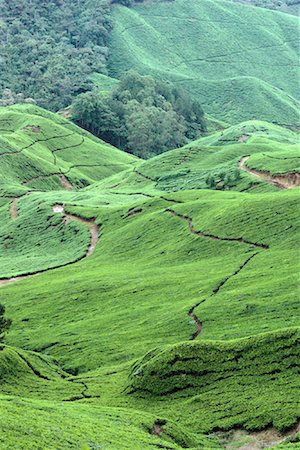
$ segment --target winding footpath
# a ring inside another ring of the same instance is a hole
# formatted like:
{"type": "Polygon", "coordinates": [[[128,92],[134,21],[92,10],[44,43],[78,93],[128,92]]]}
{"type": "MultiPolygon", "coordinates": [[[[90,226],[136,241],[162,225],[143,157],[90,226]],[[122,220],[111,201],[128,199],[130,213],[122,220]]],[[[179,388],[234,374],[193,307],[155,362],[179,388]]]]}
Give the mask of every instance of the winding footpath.
{"type": "Polygon", "coordinates": [[[291,189],[300,186],[300,173],[294,172],[296,173],[290,173],[273,175],[269,172],[265,171],[261,171],[247,167],[246,164],[250,156],[244,156],[239,163],[239,168],[244,171],[245,171],[255,177],[261,179],[274,186],[280,189],[291,189]]]}
{"type": "Polygon", "coordinates": [[[99,235],[99,228],[94,219],[89,220],[73,214],[69,214],[64,212],[64,206],[59,204],[53,206],[53,212],[56,213],[63,213],[64,215],[64,222],[67,223],[72,220],[74,220],[87,226],[90,232],[90,238],[91,236],[90,244],[84,256],[82,257],[87,257],[91,255],[94,251],[98,241],[99,235]]]}
{"type": "Polygon", "coordinates": [[[10,206],[10,215],[12,220],[15,220],[17,218],[18,214],[17,204],[18,198],[14,198],[10,206]]]}
{"type": "MultiPolygon", "coordinates": [[[[211,295],[203,299],[191,307],[188,312],[188,316],[192,319],[196,327],[196,330],[190,338],[190,340],[195,340],[199,335],[202,331],[203,327],[203,323],[200,319],[195,312],[196,308],[198,307],[207,300],[218,294],[218,293],[230,279],[238,275],[250,262],[255,256],[259,254],[259,250],[247,257],[247,258],[234,272],[223,279],[220,282],[212,291],[211,295]]],[[[172,209],[168,208],[164,211],[186,222],[188,226],[190,233],[199,237],[204,238],[212,239],[213,240],[235,242],[245,245],[251,246],[256,248],[265,250],[269,249],[269,245],[264,243],[256,243],[248,240],[241,237],[235,238],[230,238],[222,237],[215,235],[196,230],[193,225],[193,220],[189,217],[176,212],[172,209]]]]}
{"type": "Polygon", "coordinates": [[[184,220],[187,222],[189,230],[191,233],[197,236],[214,240],[224,241],[237,242],[254,246],[260,248],[268,249],[270,247],[266,244],[262,243],[256,243],[245,239],[241,237],[233,238],[222,237],[208,233],[202,232],[203,231],[198,231],[194,228],[192,218],[189,217],[178,213],[172,209],[168,208],[164,211],[173,215],[174,216],[184,220]]]}
{"type": "Polygon", "coordinates": [[[90,243],[84,255],[83,255],[75,261],[58,265],[57,266],[27,274],[15,277],[0,279],[0,287],[9,284],[29,278],[61,267],[65,267],[75,263],[85,258],[90,256],[94,251],[96,247],[99,237],[99,228],[94,219],[85,219],[79,216],[72,214],[65,213],[63,205],[55,204],[52,209],[54,213],[59,213],[64,215],[64,223],[68,223],[69,221],[74,220],[87,226],[89,230],[90,234],[90,243]]]}

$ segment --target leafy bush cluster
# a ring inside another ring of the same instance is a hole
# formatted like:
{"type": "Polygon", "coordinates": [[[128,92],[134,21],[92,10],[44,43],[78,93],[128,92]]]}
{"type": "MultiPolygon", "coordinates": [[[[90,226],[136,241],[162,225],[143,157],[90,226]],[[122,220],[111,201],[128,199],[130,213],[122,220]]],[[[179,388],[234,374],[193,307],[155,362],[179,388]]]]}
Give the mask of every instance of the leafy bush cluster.
{"type": "Polygon", "coordinates": [[[72,109],[72,117],[75,122],[108,142],[122,149],[144,157],[158,154],[170,149],[180,147],[190,140],[198,138],[206,129],[203,110],[198,102],[190,99],[183,91],[176,88],[171,84],[146,76],[142,76],[132,70],[122,77],[120,82],[114,90],[105,94],[95,91],[82,94],[75,99],[72,109]]]}
{"type": "Polygon", "coordinates": [[[0,0],[1,19],[0,26],[0,52],[1,56],[0,75],[0,92],[7,88],[13,91],[35,99],[39,105],[52,110],[57,110],[71,103],[72,99],[76,94],[86,91],[89,87],[87,78],[92,71],[105,72],[108,40],[109,32],[111,28],[109,0],[86,0],[78,1],[68,0],[32,1],[18,0],[11,2],[0,0]]]}
{"type": "Polygon", "coordinates": [[[228,189],[236,184],[237,181],[241,178],[239,169],[236,168],[233,172],[234,173],[227,173],[223,171],[220,172],[216,174],[213,174],[209,173],[205,179],[205,182],[209,189],[217,189],[221,190],[228,189]]]}
{"type": "Polygon", "coordinates": [[[10,327],[12,322],[11,319],[6,318],[5,315],[5,308],[1,303],[0,306],[0,342],[2,342],[4,338],[4,334],[8,331],[10,327]]]}

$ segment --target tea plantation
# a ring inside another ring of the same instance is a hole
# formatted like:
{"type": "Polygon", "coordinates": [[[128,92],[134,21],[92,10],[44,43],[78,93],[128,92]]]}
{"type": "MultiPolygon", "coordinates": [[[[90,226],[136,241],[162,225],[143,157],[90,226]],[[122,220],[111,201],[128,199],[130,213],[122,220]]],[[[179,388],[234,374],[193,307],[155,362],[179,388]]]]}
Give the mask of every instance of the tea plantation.
{"type": "Polygon", "coordinates": [[[210,134],[191,144],[144,161],[109,146],[59,116],[33,106],[21,105],[0,110],[1,141],[0,156],[1,178],[0,229],[0,296],[12,325],[0,350],[1,405],[0,448],[57,449],[119,449],[182,448],[201,449],[240,448],[244,445],[298,449],[299,397],[299,252],[299,184],[296,178],[292,186],[278,185],[276,175],[281,174],[283,184],[299,173],[298,134],[293,131],[262,121],[247,121],[210,134]]]}

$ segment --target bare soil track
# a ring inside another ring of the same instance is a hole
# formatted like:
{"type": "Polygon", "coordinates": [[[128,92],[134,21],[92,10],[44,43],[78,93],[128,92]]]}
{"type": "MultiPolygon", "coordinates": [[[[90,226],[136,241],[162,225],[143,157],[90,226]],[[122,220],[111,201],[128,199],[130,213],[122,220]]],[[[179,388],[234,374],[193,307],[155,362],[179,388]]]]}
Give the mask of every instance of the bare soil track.
{"type": "Polygon", "coordinates": [[[265,171],[261,171],[247,167],[246,164],[250,156],[244,156],[239,163],[240,169],[247,172],[252,175],[265,181],[268,183],[277,187],[280,189],[289,189],[294,188],[300,186],[300,173],[296,172],[287,173],[283,174],[277,174],[273,175],[269,172],[265,171]]]}
{"type": "Polygon", "coordinates": [[[54,213],[60,213],[64,214],[64,222],[67,223],[72,220],[82,223],[87,226],[90,232],[90,236],[91,238],[89,246],[85,254],[81,257],[75,261],[47,269],[45,269],[31,273],[5,279],[0,279],[0,287],[9,284],[11,284],[17,281],[20,281],[33,276],[61,267],[64,267],[79,261],[84,258],[90,256],[94,251],[98,241],[99,235],[99,228],[94,219],[85,219],[79,216],[73,214],[69,214],[64,212],[64,206],[56,204],[52,208],[54,213]]]}
{"type": "Polygon", "coordinates": [[[16,219],[18,215],[17,202],[18,199],[16,198],[14,198],[10,206],[10,215],[12,220],[15,220],[16,219]]]}
{"type": "MultiPolygon", "coordinates": [[[[189,340],[194,340],[198,337],[201,332],[203,328],[203,323],[195,313],[196,308],[206,301],[208,299],[218,294],[222,287],[232,278],[239,274],[247,265],[259,252],[258,251],[251,254],[232,274],[228,275],[225,279],[221,280],[217,286],[213,290],[211,295],[203,299],[196,304],[192,306],[188,312],[188,316],[194,321],[196,327],[195,331],[189,340]]],[[[168,208],[164,211],[169,213],[178,218],[187,222],[190,233],[195,235],[199,237],[222,241],[237,242],[245,245],[249,245],[261,249],[268,249],[269,245],[262,243],[257,243],[249,241],[241,237],[237,238],[228,238],[210,234],[198,231],[194,228],[192,218],[184,215],[180,214],[173,210],[168,208]]]]}

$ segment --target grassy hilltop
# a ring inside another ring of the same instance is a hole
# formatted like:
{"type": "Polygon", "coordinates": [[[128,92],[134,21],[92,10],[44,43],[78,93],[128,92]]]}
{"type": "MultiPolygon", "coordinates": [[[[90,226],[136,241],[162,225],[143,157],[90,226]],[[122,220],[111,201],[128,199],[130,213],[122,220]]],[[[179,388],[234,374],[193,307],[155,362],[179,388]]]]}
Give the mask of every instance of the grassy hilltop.
{"type": "Polygon", "coordinates": [[[251,119],[265,120],[291,126],[299,125],[299,100],[297,72],[298,60],[298,21],[297,17],[266,9],[251,7],[223,0],[202,0],[198,2],[190,0],[176,0],[176,2],[162,2],[138,4],[133,8],[118,6],[113,11],[114,28],[111,34],[111,43],[109,66],[111,75],[118,78],[126,69],[132,68],[143,74],[148,74],[169,80],[184,88],[200,101],[205,112],[230,123],[236,123],[251,119]]]}
{"type": "Polygon", "coordinates": [[[299,160],[298,135],[292,131],[263,121],[247,121],[210,134],[180,149],[172,150],[149,160],[143,161],[109,146],[56,115],[32,106],[16,106],[0,110],[1,146],[0,157],[1,181],[0,226],[0,282],[1,300],[14,323],[0,352],[1,405],[0,448],[65,449],[120,449],[181,448],[202,449],[239,448],[247,444],[261,448],[285,441],[286,448],[297,448],[296,428],[300,415],[297,393],[299,389],[299,279],[295,264],[298,260],[299,224],[297,213],[299,206],[299,160]]]}

